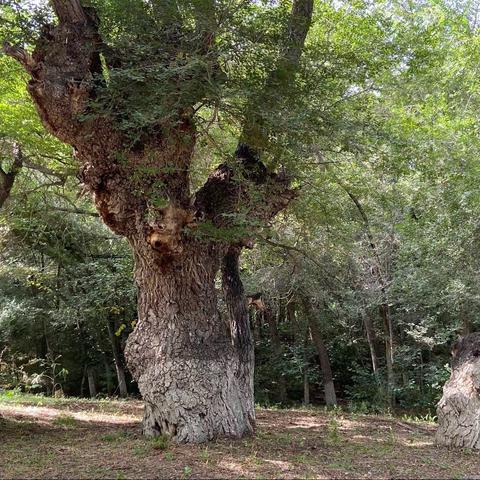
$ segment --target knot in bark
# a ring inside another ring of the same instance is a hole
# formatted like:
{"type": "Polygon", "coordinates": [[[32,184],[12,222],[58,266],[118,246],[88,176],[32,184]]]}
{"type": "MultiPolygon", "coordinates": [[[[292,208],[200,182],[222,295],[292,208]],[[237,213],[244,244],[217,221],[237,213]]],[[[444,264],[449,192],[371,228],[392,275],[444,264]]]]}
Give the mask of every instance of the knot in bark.
{"type": "Polygon", "coordinates": [[[166,208],[157,210],[156,215],[157,219],[149,225],[147,235],[147,241],[150,245],[152,249],[162,255],[174,256],[183,254],[184,248],[184,241],[183,234],[185,226],[191,228],[196,227],[195,218],[193,212],[169,204],[166,208]]]}

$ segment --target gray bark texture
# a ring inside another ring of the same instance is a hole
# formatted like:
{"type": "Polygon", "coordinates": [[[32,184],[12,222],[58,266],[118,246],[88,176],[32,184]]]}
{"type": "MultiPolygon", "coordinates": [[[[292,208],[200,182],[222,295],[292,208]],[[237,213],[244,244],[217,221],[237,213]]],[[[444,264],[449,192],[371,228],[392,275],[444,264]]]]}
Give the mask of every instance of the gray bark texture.
{"type": "MultiPolygon", "coordinates": [[[[136,379],[145,402],[143,430],[147,436],[166,434],[177,442],[203,442],[220,436],[239,437],[254,432],[255,421],[253,391],[253,350],[250,336],[246,303],[240,294],[236,266],[236,258],[230,259],[233,265],[224,265],[223,271],[225,296],[229,310],[243,309],[231,312],[229,324],[219,314],[214,280],[220,267],[221,247],[212,245],[205,246],[192,240],[190,245],[185,244],[186,255],[172,261],[168,267],[152,264],[140,256],[137,248],[135,277],[139,291],[139,323],[129,338],[125,353],[130,370],[136,379]]],[[[227,252],[225,263],[229,261],[227,252]]]]}
{"type": "Polygon", "coordinates": [[[457,341],[453,348],[452,375],[443,388],[443,395],[437,407],[438,422],[439,426],[436,433],[436,443],[454,447],[480,449],[480,332],[467,335],[457,341]]]}

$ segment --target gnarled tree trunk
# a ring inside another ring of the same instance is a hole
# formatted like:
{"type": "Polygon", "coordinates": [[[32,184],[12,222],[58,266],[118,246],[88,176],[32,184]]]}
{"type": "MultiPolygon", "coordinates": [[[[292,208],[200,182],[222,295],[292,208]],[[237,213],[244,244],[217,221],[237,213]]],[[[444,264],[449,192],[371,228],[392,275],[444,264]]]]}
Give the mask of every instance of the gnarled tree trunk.
{"type": "Polygon", "coordinates": [[[145,410],[143,428],[146,435],[167,434],[178,442],[201,442],[220,436],[238,437],[254,431],[254,419],[252,350],[248,330],[239,334],[244,342],[240,349],[229,325],[219,314],[215,289],[215,278],[220,266],[222,248],[215,245],[204,245],[194,241],[184,246],[184,253],[167,264],[150,264],[140,246],[133,244],[136,259],[135,276],[139,291],[139,323],[129,338],[125,352],[130,370],[136,379],[145,403],[145,410]]]}
{"type": "MultiPolygon", "coordinates": [[[[260,160],[261,150],[254,145],[260,135],[267,135],[263,128],[255,129],[252,123],[262,123],[259,115],[247,114],[241,141],[229,164],[222,164],[212,172],[204,186],[193,195],[189,190],[189,173],[197,136],[194,111],[201,99],[194,97],[189,105],[174,108],[170,117],[156,119],[157,124],[147,126],[133,146],[131,137],[119,128],[115,115],[92,113],[92,102],[98,101],[98,85],[107,82],[103,77],[104,70],[122,68],[123,57],[103,41],[95,11],[84,7],[81,0],[51,0],[59,22],[43,29],[32,54],[21,48],[5,44],[3,51],[20,62],[31,77],[28,88],[44,125],[57,138],[73,146],[81,168],[81,178],[92,194],[102,220],[114,232],[129,239],[135,259],[135,278],[138,288],[138,323],[127,344],[125,354],[128,365],[145,401],[144,432],[148,435],[168,434],[176,442],[199,442],[225,435],[237,437],[254,431],[253,370],[253,353],[245,298],[238,268],[240,251],[249,241],[245,238],[215,241],[207,234],[193,235],[193,229],[203,224],[207,230],[230,228],[233,217],[240,213],[258,222],[268,222],[296,196],[284,174],[269,171],[260,160]],[[228,322],[219,315],[214,280],[220,269],[229,317],[228,322]]],[[[280,59],[265,88],[273,89],[293,77],[311,21],[313,0],[294,0],[280,59]]],[[[174,36],[164,54],[172,60],[187,56],[182,49],[195,44],[195,55],[203,53],[211,71],[203,80],[210,85],[212,72],[221,71],[215,57],[214,32],[208,32],[182,43],[174,36]],[[197,48],[202,37],[205,42],[197,48]]],[[[203,32],[203,18],[196,17],[197,27],[203,32]]],[[[171,80],[181,89],[182,73],[176,80],[171,80]]],[[[256,106],[263,100],[255,97],[256,106]]],[[[183,34],[191,32],[190,24],[183,34]]]]}
{"type": "Polygon", "coordinates": [[[455,447],[480,449],[480,331],[466,336],[457,341],[453,349],[452,375],[443,388],[443,395],[437,407],[438,422],[439,426],[436,433],[436,443],[455,447]]]}

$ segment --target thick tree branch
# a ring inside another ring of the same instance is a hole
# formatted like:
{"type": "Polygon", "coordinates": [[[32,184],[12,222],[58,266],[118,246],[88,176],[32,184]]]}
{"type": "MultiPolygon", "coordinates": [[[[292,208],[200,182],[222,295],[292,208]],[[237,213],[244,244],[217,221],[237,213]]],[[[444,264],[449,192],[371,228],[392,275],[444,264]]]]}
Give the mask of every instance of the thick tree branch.
{"type": "Polygon", "coordinates": [[[36,64],[31,54],[26,51],[26,50],[19,46],[14,46],[5,41],[0,51],[14,59],[20,63],[28,73],[32,73],[34,69],[36,64]]]}
{"type": "Polygon", "coordinates": [[[49,0],[60,22],[65,23],[84,23],[88,22],[88,17],[85,12],[81,4],[80,0],[49,0]]]}
{"type": "Polygon", "coordinates": [[[215,2],[214,0],[193,2],[193,6],[194,10],[196,35],[198,35],[200,51],[206,54],[209,52],[214,44],[215,38],[216,19],[215,2]]]}
{"type": "Polygon", "coordinates": [[[34,163],[28,159],[24,159],[24,166],[29,169],[37,171],[41,173],[46,176],[53,176],[59,179],[60,180],[66,180],[67,174],[58,172],[42,165],[41,165],[34,163]]]}
{"type": "Polygon", "coordinates": [[[283,63],[295,68],[297,67],[303,50],[304,45],[311,23],[314,3],[313,0],[295,0],[293,3],[286,41],[284,48],[284,56],[283,63]]]}
{"type": "Polygon", "coordinates": [[[99,214],[91,211],[74,208],[68,209],[70,208],[56,207],[52,207],[52,210],[79,215],[91,216],[94,217],[98,218],[99,214]]]}
{"type": "Polygon", "coordinates": [[[298,194],[297,190],[289,188],[289,180],[283,175],[273,173],[269,174],[262,170],[258,171],[253,169],[247,172],[239,168],[235,171],[228,165],[222,164],[211,174],[203,187],[197,192],[194,206],[200,217],[210,220],[218,227],[228,227],[235,223],[235,215],[247,216],[252,230],[258,222],[263,224],[271,219],[288,205],[298,194]]]}

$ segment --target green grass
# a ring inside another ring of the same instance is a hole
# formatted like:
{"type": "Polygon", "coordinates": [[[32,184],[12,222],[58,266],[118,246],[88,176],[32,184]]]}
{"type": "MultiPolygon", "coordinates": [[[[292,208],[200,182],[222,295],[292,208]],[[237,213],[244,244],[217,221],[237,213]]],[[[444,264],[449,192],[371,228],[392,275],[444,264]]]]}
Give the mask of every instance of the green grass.
{"type": "Polygon", "coordinates": [[[154,437],[150,440],[152,448],[155,450],[166,450],[169,448],[170,442],[169,437],[166,435],[160,435],[156,437],[154,437]]]}
{"type": "Polygon", "coordinates": [[[78,421],[73,417],[69,415],[61,415],[54,419],[53,423],[60,426],[68,428],[74,428],[78,426],[78,421]]]}
{"type": "Polygon", "coordinates": [[[112,433],[109,433],[101,436],[101,440],[108,443],[115,443],[124,441],[128,440],[131,436],[128,432],[116,432],[112,433]]]}
{"type": "Polygon", "coordinates": [[[0,477],[16,479],[29,478],[151,478],[152,471],[156,477],[182,479],[197,478],[258,478],[350,478],[354,476],[365,478],[469,478],[479,474],[480,453],[467,449],[452,450],[434,446],[434,428],[427,418],[406,424],[404,419],[377,415],[352,415],[339,409],[311,408],[307,410],[258,410],[257,436],[239,440],[223,439],[200,445],[173,445],[166,436],[149,439],[141,435],[141,403],[136,401],[128,402],[82,399],[49,398],[37,395],[0,394],[1,431],[0,450],[0,477]],[[30,405],[44,405],[43,409],[30,409],[30,405]]]}

